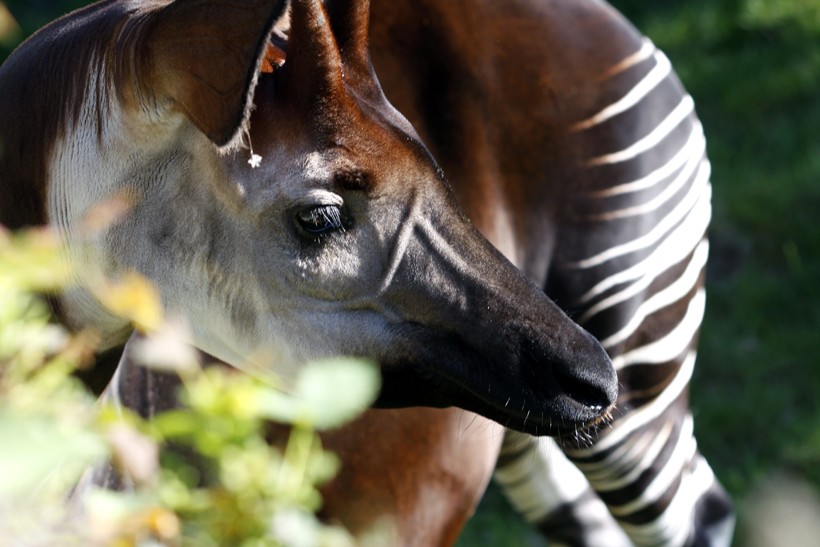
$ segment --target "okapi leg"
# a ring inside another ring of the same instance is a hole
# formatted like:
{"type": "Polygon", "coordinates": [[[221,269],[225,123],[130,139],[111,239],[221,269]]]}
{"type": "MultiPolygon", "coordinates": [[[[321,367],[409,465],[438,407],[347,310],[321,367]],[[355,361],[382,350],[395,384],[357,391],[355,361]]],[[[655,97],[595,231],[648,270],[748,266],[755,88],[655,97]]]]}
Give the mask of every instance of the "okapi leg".
{"type": "Polygon", "coordinates": [[[531,436],[508,429],[505,435],[494,479],[500,486],[513,507],[548,539],[551,545],[605,545],[609,547],[629,547],[631,542],[594,491],[585,477],[573,463],[569,461],[552,438],[531,436]]]}

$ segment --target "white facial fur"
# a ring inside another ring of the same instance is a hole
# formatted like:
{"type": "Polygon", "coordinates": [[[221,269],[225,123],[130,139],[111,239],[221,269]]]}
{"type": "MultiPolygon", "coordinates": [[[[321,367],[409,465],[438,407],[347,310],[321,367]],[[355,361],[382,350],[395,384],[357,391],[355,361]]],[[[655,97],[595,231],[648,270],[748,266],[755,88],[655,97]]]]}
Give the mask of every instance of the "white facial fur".
{"type": "MultiPolygon", "coordinates": [[[[359,213],[373,215],[356,228],[356,237],[339,234],[333,244],[306,250],[293,233],[292,216],[297,209],[317,205],[347,205],[330,187],[334,171],[350,161],[336,152],[299,151],[277,154],[267,151],[257,169],[244,162],[245,150],[224,155],[179,114],[149,117],[125,111],[115,103],[108,105],[99,143],[94,106],[89,101],[77,126],[57,145],[51,165],[52,182],[48,208],[51,221],[64,233],[72,261],[97,264],[107,275],[117,277],[133,269],[150,279],[159,290],[167,313],[189,320],[194,345],[235,366],[245,366],[250,356],[262,356],[266,366],[287,378],[303,360],[343,352],[356,352],[380,338],[386,325],[401,315],[379,300],[400,261],[409,231],[398,227],[416,214],[414,206],[402,211],[350,203],[359,213]],[[82,226],[87,213],[113,196],[126,195],[134,206],[120,221],[87,240],[82,226]]],[[[72,325],[98,328],[109,346],[121,342],[129,326],[107,312],[81,287],[66,294],[62,302],[72,325]]]]}

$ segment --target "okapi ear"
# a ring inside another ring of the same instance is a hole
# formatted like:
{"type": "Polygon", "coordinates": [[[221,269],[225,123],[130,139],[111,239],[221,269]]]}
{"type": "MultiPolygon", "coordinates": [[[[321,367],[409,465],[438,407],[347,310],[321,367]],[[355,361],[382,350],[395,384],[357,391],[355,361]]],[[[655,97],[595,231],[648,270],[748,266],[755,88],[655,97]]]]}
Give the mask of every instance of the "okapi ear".
{"type": "Polygon", "coordinates": [[[217,146],[227,145],[233,140],[248,118],[260,65],[268,44],[269,35],[276,20],[284,10],[287,0],[176,0],[152,14],[138,45],[147,63],[147,71],[137,76],[143,80],[137,85],[150,88],[150,93],[157,98],[170,98],[181,111],[217,146]]]}
{"type": "Polygon", "coordinates": [[[287,46],[287,61],[284,65],[282,77],[286,94],[302,108],[309,108],[321,103],[328,97],[339,97],[345,94],[340,54],[321,0],[293,0],[290,14],[291,20],[287,46]]]}
{"type": "Polygon", "coordinates": [[[369,47],[370,0],[364,0],[351,1],[347,0],[325,0],[325,7],[338,45],[341,52],[342,59],[347,68],[360,71],[364,74],[369,74],[371,70],[369,47]]]}

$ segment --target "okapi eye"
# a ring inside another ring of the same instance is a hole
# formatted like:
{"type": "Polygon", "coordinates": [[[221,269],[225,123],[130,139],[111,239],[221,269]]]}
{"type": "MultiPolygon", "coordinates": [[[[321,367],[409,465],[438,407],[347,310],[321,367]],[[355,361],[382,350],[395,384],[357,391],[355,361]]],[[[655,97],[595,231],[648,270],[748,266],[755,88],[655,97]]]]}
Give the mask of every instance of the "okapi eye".
{"type": "Polygon", "coordinates": [[[339,230],[344,231],[345,227],[340,208],[335,205],[323,205],[312,207],[299,211],[296,216],[297,221],[302,229],[309,234],[316,236],[319,235],[326,235],[334,231],[339,230]]]}

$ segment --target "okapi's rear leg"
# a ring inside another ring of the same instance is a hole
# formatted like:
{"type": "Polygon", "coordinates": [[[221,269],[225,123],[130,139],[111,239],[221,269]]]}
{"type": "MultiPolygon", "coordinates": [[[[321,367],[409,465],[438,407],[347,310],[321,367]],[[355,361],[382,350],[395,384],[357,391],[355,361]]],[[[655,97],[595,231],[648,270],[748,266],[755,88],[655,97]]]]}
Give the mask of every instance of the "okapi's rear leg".
{"type": "Polygon", "coordinates": [[[697,448],[687,396],[705,302],[703,284],[708,245],[705,235],[710,216],[711,185],[702,129],[689,98],[672,71],[667,58],[646,40],[618,70],[604,76],[600,82],[602,102],[600,109],[568,130],[569,142],[586,153],[575,166],[577,185],[568,193],[567,206],[557,225],[558,238],[546,291],[603,343],[619,372],[620,392],[613,423],[588,439],[562,439],[565,453],[583,473],[592,489],[566,467],[566,460],[554,450],[544,449],[551,442],[509,433],[497,477],[516,505],[552,539],[577,545],[613,545],[625,538],[616,528],[616,521],[636,545],[729,545],[734,522],[730,501],[697,448]],[[525,465],[533,473],[559,473],[576,479],[553,489],[544,476],[526,487],[514,481],[515,469],[525,465]],[[607,519],[598,511],[602,499],[614,518],[607,519]]]}

